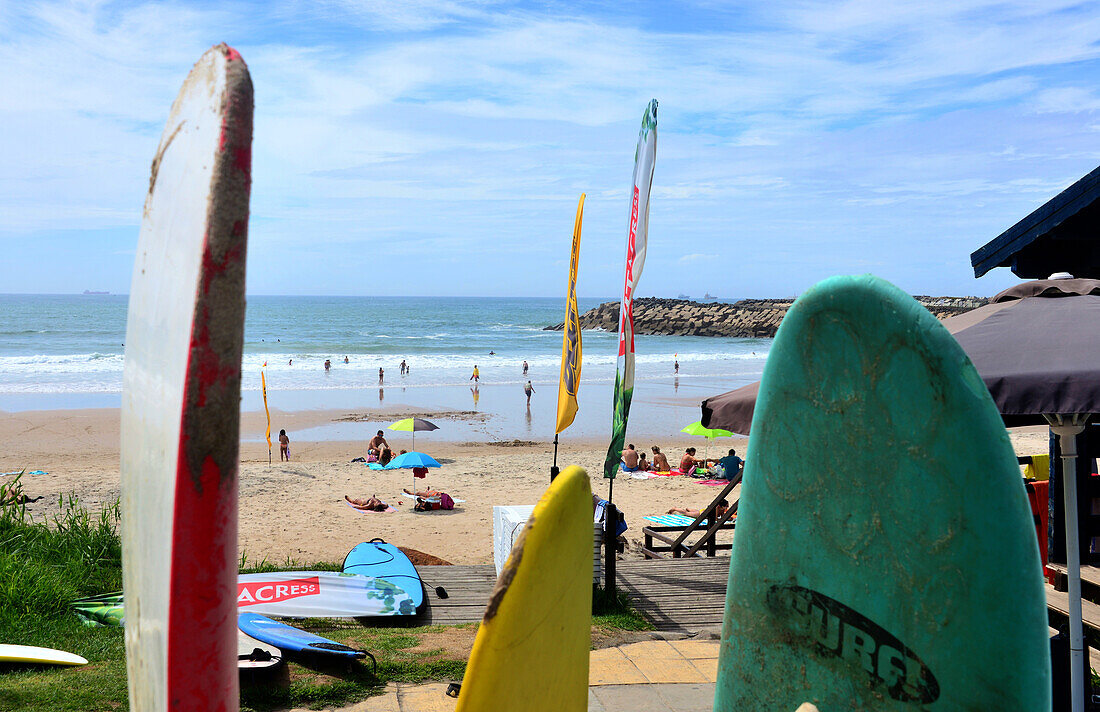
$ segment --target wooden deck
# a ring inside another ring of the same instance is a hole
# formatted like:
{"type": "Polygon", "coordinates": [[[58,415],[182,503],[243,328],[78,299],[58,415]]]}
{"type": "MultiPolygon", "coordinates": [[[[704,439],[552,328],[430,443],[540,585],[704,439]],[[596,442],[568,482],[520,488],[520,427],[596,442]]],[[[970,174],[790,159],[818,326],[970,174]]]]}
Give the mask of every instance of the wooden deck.
{"type": "MultiPolygon", "coordinates": [[[[704,626],[720,625],[722,621],[729,564],[729,557],[639,561],[620,561],[617,565],[617,577],[620,588],[628,594],[639,612],[660,630],[694,630],[704,626]]],[[[494,566],[490,565],[459,566],[421,566],[418,570],[425,585],[427,605],[415,624],[422,625],[480,622],[496,579],[494,566]],[[447,598],[441,598],[436,591],[437,586],[445,590],[447,598]]]]}
{"type": "Polygon", "coordinates": [[[729,557],[700,558],[635,561],[622,561],[617,563],[617,578],[619,587],[629,595],[635,608],[659,630],[696,630],[702,627],[722,625],[730,561],[729,557]]]}

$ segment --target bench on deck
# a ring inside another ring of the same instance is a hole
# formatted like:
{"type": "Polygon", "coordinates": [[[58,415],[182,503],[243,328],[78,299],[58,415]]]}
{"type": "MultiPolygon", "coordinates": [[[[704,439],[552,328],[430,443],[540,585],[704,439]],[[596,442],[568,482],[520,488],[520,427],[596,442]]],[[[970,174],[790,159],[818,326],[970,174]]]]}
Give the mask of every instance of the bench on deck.
{"type": "Polygon", "coordinates": [[[734,488],[741,483],[742,474],[738,473],[718,494],[706,509],[690,524],[666,526],[656,525],[646,526],[641,529],[644,536],[643,555],[648,559],[666,559],[670,553],[672,558],[695,557],[714,557],[719,550],[732,550],[732,543],[717,543],[716,536],[719,531],[732,531],[735,527],[735,522],[730,521],[736,514],[739,501],[735,500],[721,516],[717,515],[718,503],[727,497],[734,488]],[[702,536],[693,543],[686,540],[695,531],[703,531],[702,536]],[[673,532],[679,532],[678,536],[672,537],[673,532]]]}

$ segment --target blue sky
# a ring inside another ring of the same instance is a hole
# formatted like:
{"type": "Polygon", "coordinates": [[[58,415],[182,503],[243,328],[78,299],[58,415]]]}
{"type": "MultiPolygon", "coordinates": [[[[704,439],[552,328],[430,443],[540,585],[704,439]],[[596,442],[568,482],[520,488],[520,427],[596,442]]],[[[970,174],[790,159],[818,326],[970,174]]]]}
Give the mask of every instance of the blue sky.
{"type": "Polygon", "coordinates": [[[253,294],[557,296],[563,293],[576,198],[587,191],[578,292],[583,296],[616,296],[621,285],[634,145],[643,109],[651,97],[660,102],[648,255],[640,295],[792,296],[832,274],[873,272],[912,293],[989,295],[1019,280],[1005,268],[975,281],[968,255],[1100,163],[1100,3],[1018,0],[775,2],[542,3],[369,0],[156,3],[108,2],[31,3],[0,0],[0,250],[0,292],[128,291],[149,168],[170,104],[195,59],[221,40],[239,49],[252,71],[256,101],[248,286],[253,294]]]}

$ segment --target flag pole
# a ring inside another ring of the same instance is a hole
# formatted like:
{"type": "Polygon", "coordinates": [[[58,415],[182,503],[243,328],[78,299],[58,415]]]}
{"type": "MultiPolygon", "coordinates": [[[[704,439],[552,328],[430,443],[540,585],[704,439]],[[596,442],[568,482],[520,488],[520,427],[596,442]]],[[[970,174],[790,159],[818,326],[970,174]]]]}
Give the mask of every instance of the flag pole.
{"type": "Polygon", "coordinates": [[[267,422],[266,438],[268,446],[269,456],[269,465],[272,464],[271,422],[269,409],[268,408],[266,382],[265,375],[263,370],[267,365],[266,360],[261,369],[261,378],[263,399],[264,403],[267,422]]]}
{"type": "Polygon", "coordinates": [[[557,461],[559,438],[556,432],[553,443],[554,445],[554,449],[553,464],[550,471],[550,480],[552,483],[559,473],[559,469],[557,465],[557,461]]]}
{"type": "Polygon", "coordinates": [[[618,349],[615,385],[613,395],[612,432],[604,463],[603,477],[610,480],[608,502],[612,503],[613,483],[621,465],[635,380],[635,348],[633,306],[634,294],[644,266],[647,246],[649,203],[655,161],[657,130],[657,100],[649,101],[643,116],[635,152],[623,287],[618,318],[618,349]]]}
{"type": "Polygon", "coordinates": [[[559,439],[559,434],[571,425],[578,409],[577,396],[579,388],[582,360],[582,340],[576,296],[576,284],[579,261],[579,254],[584,202],[586,197],[583,192],[579,198],[572,239],[570,265],[567,286],[565,322],[563,324],[563,342],[557,408],[553,462],[550,472],[551,483],[559,473],[557,462],[559,439]]]}

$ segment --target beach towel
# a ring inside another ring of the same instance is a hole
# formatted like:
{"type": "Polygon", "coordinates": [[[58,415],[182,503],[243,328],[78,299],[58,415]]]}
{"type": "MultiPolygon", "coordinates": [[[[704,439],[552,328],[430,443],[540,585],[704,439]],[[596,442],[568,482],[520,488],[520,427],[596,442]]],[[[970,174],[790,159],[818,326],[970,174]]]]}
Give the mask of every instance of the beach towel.
{"type": "Polygon", "coordinates": [[[1043,481],[1049,479],[1049,454],[1043,454],[1041,455],[1031,455],[1031,463],[1026,465],[1025,474],[1025,478],[1043,481]]]}
{"type": "Polygon", "coordinates": [[[1,473],[0,472],[0,476],[4,476],[17,475],[23,473],[31,475],[44,475],[48,474],[48,472],[40,470],[27,471],[22,470],[18,471],[13,471],[1,473]]]}
{"type": "Polygon", "coordinates": [[[414,512],[426,512],[442,510],[454,510],[456,501],[450,497],[447,493],[440,493],[439,496],[427,497],[417,497],[414,507],[414,512]]]}
{"type": "Polygon", "coordinates": [[[367,465],[368,468],[372,470],[389,470],[400,469],[394,466],[392,462],[389,464],[384,466],[379,464],[376,462],[369,462],[367,465]]]}
{"type": "Polygon", "coordinates": [[[724,486],[729,484],[729,481],[725,480],[720,480],[709,479],[705,480],[701,480],[697,481],[697,484],[712,486],[724,486]]]}
{"type": "Polygon", "coordinates": [[[695,519],[679,514],[666,514],[664,515],[655,515],[644,517],[644,519],[660,526],[687,526],[693,523],[695,519]]]}
{"type": "Polygon", "coordinates": [[[653,473],[638,471],[630,473],[629,477],[633,479],[644,480],[653,479],[659,477],[659,475],[653,473]]]}
{"type": "Polygon", "coordinates": [[[344,500],[345,504],[354,510],[361,513],[390,513],[398,511],[391,505],[387,505],[386,509],[380,511],[361,509],[344,500]]]}
{"type": "Polygon", "coordinates": [[[665,477],[676,476],[682,476],[687,474],[678,469],[673,469],[668,471],[662,471],[654,472],[656,475],[665,477]]]}
{"type": "MultiPolygon", "coordinates": [[[[598,499],[594,507],[594,523],[604,523],[606,518],[606,508],[609,503],[603,499],[598,499]]],[[[628,528],[624,514],[620,509],[620,519],[618,525],[618,530],[616,536],[623,534],[628,528]]]]}
{"type": "MultiPolygon", "coordinates": [[[[440,501],[439,496],[425,497],[416,497],[403,492],[398,498],[399,499],[407,498],[420,499],[431,502],[436,503],[440,501]]],[[[451,497],[453,504],[462,504],[467,500],[451,497]]]]}

